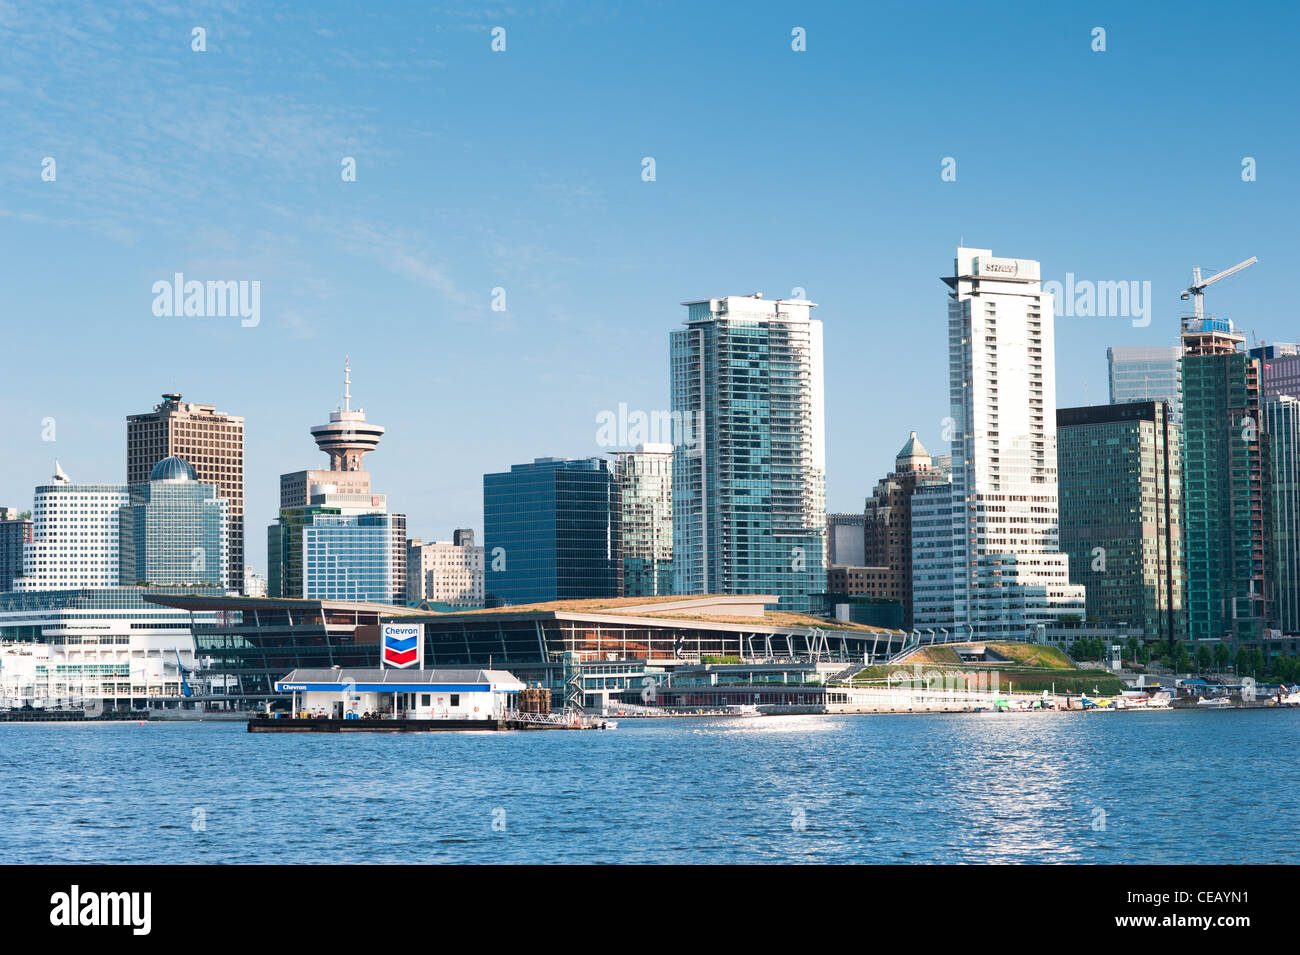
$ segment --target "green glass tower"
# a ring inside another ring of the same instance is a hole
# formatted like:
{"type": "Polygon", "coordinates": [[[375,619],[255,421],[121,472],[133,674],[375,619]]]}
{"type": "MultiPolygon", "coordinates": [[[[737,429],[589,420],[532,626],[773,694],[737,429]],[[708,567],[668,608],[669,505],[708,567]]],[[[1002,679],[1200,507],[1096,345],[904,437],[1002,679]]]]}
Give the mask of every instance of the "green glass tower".
{"type": "Polygon", "coordinates": [[[1264,409],[1264,429],[1268,437],[1272,504],[1273,555],[1275,563],[1274,618],[1278,628],[1289,634],[1300,633],[1300,398],[1284,394],[1268,397],[1264,409]]]}
{"type": "Polygon", "coordinates": [[[822,324],[810,316],[815,304],[805,299],[769,300],[759,294],[688,301],[685,327],[670,333],[673,442],[672,481],[674,590],[679,594],[751,594],[776,596],[780,609],[806,613],[823,607],[826,579],[825,459],[822,324]]]}
{"type": "Polygon", "coordinates": [[[1069,554],[1070,582],[1086,586],[1086,615],[1105,624],[1141,625],[1148,639],[1178,640],[1187,638],[1184,604],[1179,437],[1169,404],[1163,401],[1147,401],[1057,410],[1058,460],[1061,547],[1069,554]]]}
{"type": "Polygon", "coordinates": [[[1261,363],[1241,350],[1244,339],[1227,319],[1201,317],[1184,321],[1182,373],[1188,629],[1190,639],[1258,640],[1271,618],[1272,585],[1271,502],[1268,488],[1269,460],[1267,438],[1261,427],[1261,363]]]}
{"type": "Polygon", "coordinates": [[[200,586],[222,587],[227,579],[229,558],[229,501],[219,497],[217,485],[198,481],[196,470],[184,459],[174,455],[155,464],[147,482],[129,487],[130,502],[119,511],[119,582],[121,586],[148,585],[157,587],[200,586]]]}

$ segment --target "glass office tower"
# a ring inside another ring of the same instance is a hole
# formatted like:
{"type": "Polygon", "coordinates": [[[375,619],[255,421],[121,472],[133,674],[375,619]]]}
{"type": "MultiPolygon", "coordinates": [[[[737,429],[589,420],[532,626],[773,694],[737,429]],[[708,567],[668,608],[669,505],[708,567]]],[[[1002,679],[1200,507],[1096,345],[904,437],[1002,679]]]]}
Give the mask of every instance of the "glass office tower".
{"type": "Polygon", "coordinates": [[[1264,428],[1268,437],[1272,502],[1272,532],[1276,582],[1275,586],[1274,617],[1277,628],[1288,634],[1300,633],[1300,399],[1287,395],[1277,395],[1268,398],[1264,408],[1265,419],[1264,428]]]}
{"type": "Polygon", "coordinates": [[[673,594],[672,451],[671,444],[642,444],[635,451],[619,452],[614,455],[614,471],[619,490],[623,592],[624,596],[656,596],[673,594]]]}
{"type": "Polygon", "coordinates": [[[277,523],[268,527],[268,596],[275,597],[346,600],[400,604],[405,602],[405,576],[407,543],[405,515],[387,513],[385,495],[341,493],[332,485],[313,486],[309,506],[282,508],[277,523]]]}
{"type": "Polygon", "coordinates": [[[766,300],[758,294],[687,302],[685,328],[671,332],[671,409],[674,428],[673,499],[675,589],[678,594],[770,594],[779,597],[779,609],[806,612],[823,607],[826,582],[825,465],[822,324],[810,316],[815,303],[805,300],[766,300]]]}
{"type": "Polygon", "coordinates": [[[394,569],[394,515],[382,513],[354,514],[318,514],[302,526],[302,556],[303,598],[326,599],[382,603],[391,603],[395,592],[394,569]]]}
{"type": "Polygon", "coordinates": [[[192,586],[228,587],[228,566],[230,558],[229,523],[229,500],[220,497],[217,485],[199,481],[195,469],[183,458],[175,456],[163,459],[151,469],[149,482],[129,487],[130,502],[119,511],[119,582],[121,586],[145,585],[159,587],[192,586]]]}
{"type": "Polygon", "coordinates": [[[1087,616],[1105,624],[1141,625],[1147,637],[1172,641],[1186,638],[1183,584],[1180,441],[1167,404],[1163,401],[1057,409],[1061,547],[1070,557],[1070,581],[1086,586],[1087,616]]]}
{"type": "Polygon", "coordinates": [[[1107,349],[1110,404],[1137,402],[1164,401],[1170,405],[1170,421],[1176,425],[1181,421],[1181,346],[1164,347],[1111,347],[1107,349]]]}
{"type": "Polygon", "coordinates": [[[14,580],[22,575],[25,548],[33,539],[33,522],[29,513],[24,517],[16,508],[0,508],[0,592],[11,591],[14,580]]]}
{"type": "Polygon", "coordinates": [[[484,523],[487,601],[490,607],[570,599],[619,597],[621,593],[620,533],[618,495],[609,462],[602,458],[571,459],[541,457],[529,464],[512,465],[510,472],[484,474],[484,523]]]}

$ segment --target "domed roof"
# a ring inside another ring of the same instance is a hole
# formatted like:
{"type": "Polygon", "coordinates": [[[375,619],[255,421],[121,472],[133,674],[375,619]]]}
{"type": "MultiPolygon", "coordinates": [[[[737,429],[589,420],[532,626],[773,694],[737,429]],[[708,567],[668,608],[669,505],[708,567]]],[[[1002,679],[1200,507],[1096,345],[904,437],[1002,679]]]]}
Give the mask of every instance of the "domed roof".
{"type": "Polygon", "coordinates": [[[155,465],[150,474],[149,481],[197,481],[197,475],[194,469],[183,457],[173,456],[162,460],[155,465]]]}

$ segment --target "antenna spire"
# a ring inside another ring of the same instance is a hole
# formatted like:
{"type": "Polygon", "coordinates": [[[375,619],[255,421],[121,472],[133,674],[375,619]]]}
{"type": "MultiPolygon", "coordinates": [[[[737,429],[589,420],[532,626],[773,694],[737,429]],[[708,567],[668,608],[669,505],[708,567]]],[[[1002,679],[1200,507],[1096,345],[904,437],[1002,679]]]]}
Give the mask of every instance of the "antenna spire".
{"type": "Polygon", "coordinates": [[[345,384],[344,411],[350,411],[350,356],[345,356],[345,384]]]}

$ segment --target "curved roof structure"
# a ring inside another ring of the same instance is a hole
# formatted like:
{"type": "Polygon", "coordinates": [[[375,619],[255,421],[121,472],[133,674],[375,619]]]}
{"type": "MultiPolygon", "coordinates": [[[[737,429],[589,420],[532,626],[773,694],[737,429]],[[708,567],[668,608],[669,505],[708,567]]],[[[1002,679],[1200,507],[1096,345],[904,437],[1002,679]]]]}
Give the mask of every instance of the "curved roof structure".
{"type": "Polygon", "coordinates": [[[198,481],[197,475],[194,468],[184,458],[177,456],[171,456],[158,462],[151,471],[149,480],[153,482],[158,481],[198,481]]]}

